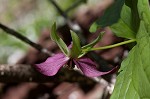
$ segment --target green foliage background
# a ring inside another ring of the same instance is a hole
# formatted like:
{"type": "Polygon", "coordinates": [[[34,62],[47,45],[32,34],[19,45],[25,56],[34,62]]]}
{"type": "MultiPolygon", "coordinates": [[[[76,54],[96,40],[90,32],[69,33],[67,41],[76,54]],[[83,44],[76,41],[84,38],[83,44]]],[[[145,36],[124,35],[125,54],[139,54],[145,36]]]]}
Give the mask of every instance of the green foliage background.
{"type": "Polygon", "coordinates": [[[117,7],[114,3],[109,11],[107,9],[102,18],[107,19],[112,19],[108,22],[104,20],[104,22],[100,22],[101,18],[97,20],[96,25],[95,22],[92,28],[93,30],[94,28],[93,27],[102,26],[106,26],[106,24],[111,25],[110,27],[114,34],[120,37],[127,39],[135,39],[136,41],[136,45],[134,45],[126,59],[122,62],[121,67],[119,71],[119,75],[117,77],[117,82],[116,82],[114,91],[111,97],[111,99],[150,99],[150,93],[149,95],[150,89],[150,62],[150,13],[149,0],[125,0],[123,7],[121,7],[121,14],[119,17],[117,16],[119,12],[114,7],[120,8],[120,7],[119,3],[123,4],[121,0],[115,0],[117,4],[117,7]],[[111,17],[111,14],[116,15],[116,18],[111,17]],[[114,22],[118,17],[118,19],[117,23],[114,22]]]}
{"type": "MultiPolygon", "coordinates": [[[[18,31],[31,40],[35,42],[36,42],[41,32],[44,28],[50,28],[54,22],[55,21],[56,21],[58,25],[62,25],[64,22],[63,18],[62,18],[51,3],[47,0],[0,0],[0,7],[1,5],[0,12],[0,22],[18,31]]],[[[4,51],[1,53],[0,54],[0,63],[7,63],[7,58],[17,50],[19,50],[25,53],[29,47],[29,46],[17,39],[5,33],[1,30],[0,31],[0,49],[4,51]],[[6,52],[5,48],[6,49],[8,50],[6,52]],[[9,46],[9,49],[6,48],[8,48],[9,46]]],[[[55,0],[58,4],[64,11],[72,5],[73,5],[75,1],[73,0],[55,0]]],[[[100,0],[77,0],[82,2],[80,2],[80,4],[84,5],[84,2],[87,1],[87,5],[91,5],[99,1],[100,0]]],[[[73,16],[75,11],[77,7],[76,8],[69,11],[68,15],[71,17],[73,16]]]]}

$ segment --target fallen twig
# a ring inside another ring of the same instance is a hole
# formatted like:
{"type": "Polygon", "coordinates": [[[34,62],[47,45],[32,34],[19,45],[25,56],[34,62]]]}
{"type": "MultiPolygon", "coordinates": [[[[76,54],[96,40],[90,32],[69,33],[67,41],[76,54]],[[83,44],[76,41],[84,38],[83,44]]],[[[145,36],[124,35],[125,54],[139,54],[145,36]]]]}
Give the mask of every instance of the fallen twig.
{"type": "Polygon", "coordinates": [[[0,28],[6,32],[4,33],[7,33],[14,36],[15,37],[24,42],[28,44],[36,49],[41,52],[45,54],[48,54],[50,57],[53,53],[49,51],[45,48],[44,48],[40,45],[33,42],[27,38],[25,36],[21,35],[22,34],[18,32],[0,23],[0,28]]]}

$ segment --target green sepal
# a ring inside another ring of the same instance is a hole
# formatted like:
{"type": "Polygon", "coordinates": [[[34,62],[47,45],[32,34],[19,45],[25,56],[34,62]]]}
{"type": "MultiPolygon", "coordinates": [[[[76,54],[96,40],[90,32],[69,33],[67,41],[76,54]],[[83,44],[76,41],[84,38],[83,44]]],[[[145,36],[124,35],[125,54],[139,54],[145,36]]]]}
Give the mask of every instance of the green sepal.
{"type": "Polygon", "coordinates": [[[104,34],[104,32],[101,32],[97,38],[95,40],[88,44],[82,47],[82,52],[79,56],[78,58],[79,58],[83,56],[87,53],[88,53],[88,50],[92,48],[94,46],[100,41],[104,34]],[[83,51],[86,50],[85,52],[83,51]]]}
{"type": "Polygon", "coordinates": [[[90,27],[89,31],[92,32],[96,32],[96,31],[100,26],[96,24],[98,23],[94,22],[90,27]]]}
{"type": "Polygon", "coordinates": [[[126,0],[114,0],[115,2],[107,9],[106,10],[104,13],[104,15],[96,20],[96,22],[94,22],[91,26],[89,30],[90,32],[94,32],[98,29],[96,28],[101,28],[112,25],[113,24],[117,22],[119,21],[117,20],[119,20],[122,7],[125,1],[126,0]]]}
{"type": "Polygon", "coordinates": [[[75,32],[71,31],[72,41],[73,45],[72,43],[72,47],[70,51],[71,51],[70,54],[71,57],[76,58],[80,55],[81,51],[80,39],[79,38],[75,32]]]}
{"type": "Polygon", "coordinates": [[[69,50],[67,46],[63,40],[57,35],[56,28],[56,23],[54,23],[52,27],[51,35],[50,35],[52,40],[55,41],[63,53],[67,56],[69,56],[69,50]]]}
{"type": "Polygon", "coordinates": [[[101,32],[95,40],[88,44],[82,47],[82,49],[86,49],[91,48],[94,46],[100,41],[104,34],[104,32],[101,32]]]}

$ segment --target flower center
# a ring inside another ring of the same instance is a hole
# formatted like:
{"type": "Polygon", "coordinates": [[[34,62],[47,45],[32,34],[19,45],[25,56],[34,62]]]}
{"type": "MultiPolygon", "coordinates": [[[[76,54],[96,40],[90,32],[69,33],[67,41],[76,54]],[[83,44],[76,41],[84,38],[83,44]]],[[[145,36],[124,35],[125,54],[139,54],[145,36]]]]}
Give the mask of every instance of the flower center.
{"type": "Polygon", "coordinates": [[[66,65],[63,67],[68,69],[71,70],[75,67],[75,65],[72,59],[70,59],[66,65]]]}

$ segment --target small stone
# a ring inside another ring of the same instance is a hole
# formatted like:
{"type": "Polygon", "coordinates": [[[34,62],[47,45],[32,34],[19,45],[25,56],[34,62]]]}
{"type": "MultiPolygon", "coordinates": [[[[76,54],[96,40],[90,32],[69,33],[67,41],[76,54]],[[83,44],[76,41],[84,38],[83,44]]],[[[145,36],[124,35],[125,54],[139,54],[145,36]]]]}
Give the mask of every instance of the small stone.
{"type": "Polygon", "coordinates": [[[2,77],[4,74],[3,70],[1,73],[2,77]]]}
{"type": "Polygon", "coordinates": [[[34,79],[31,77],[30,76],[29,81],[32,81],[34,79]]]}

